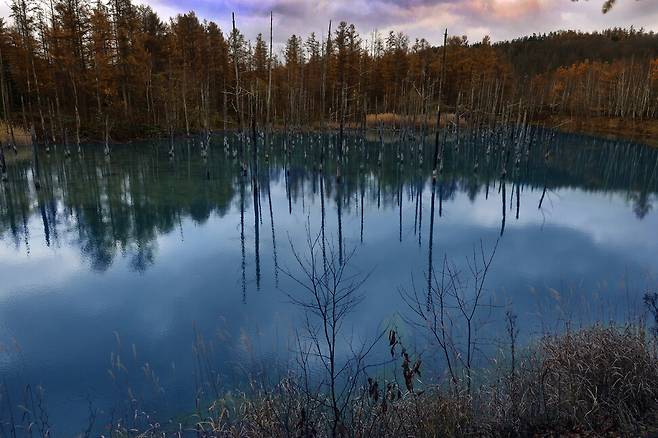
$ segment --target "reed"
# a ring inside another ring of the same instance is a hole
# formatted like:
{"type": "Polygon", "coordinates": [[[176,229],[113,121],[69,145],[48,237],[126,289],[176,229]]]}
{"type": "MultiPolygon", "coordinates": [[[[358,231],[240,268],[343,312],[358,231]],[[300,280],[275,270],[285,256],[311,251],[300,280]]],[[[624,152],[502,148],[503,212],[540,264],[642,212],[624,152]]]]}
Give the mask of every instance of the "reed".
{"type": "Polygon", "coordinates": [[[642,325],[597,325],[589,328],[544,337],[527,349],[512,372],[504,367],[494,367],[473,392],[448,385],[425,386],[421,391],[400,385],[394,380],[368,379],[347,406],[340,427],[334,430],[332,416],[328,410],[319,408],[329,395],[322,393],[308,394],[300,375],[292,372],[270,388],[253,383],[251,393],[230,394],[213,401],[199,417],[192,415],[187,423],[153,423],[143,432],[119,427],[112,432],[115,437],[180,437],[193,433],[200,437],[282,436],[308,437],[367,436],[389,437],[408,436],[426,437],[483,436],[554,436],[558,434],[586,436],[649,436],[657,431],[658,405],[658,362],[653,350],[654,344],[642,325]]]}

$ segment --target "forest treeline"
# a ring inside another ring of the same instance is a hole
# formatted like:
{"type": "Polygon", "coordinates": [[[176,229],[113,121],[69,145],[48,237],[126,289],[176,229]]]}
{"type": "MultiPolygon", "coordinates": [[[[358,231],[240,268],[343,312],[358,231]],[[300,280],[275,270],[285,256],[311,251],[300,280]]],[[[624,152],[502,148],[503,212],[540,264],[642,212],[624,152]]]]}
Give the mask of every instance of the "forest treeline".
{"type": "Polygon", "coordinates": [[[488,37],[474,44],[464,36],[448,36],[444,50],[423,39],[413,41],[404,33],[362,35],[348,22],[327,23],[327,28],[304,37],[291,35],[282,50],[272,50],[271,27],[250,42],[239,30],[239,16],[235,17],[231,29],[221,29],[216,23],[199,19],[193,11],[164,21],[150,7],[134,4],[129,0],[50,0],[10,0],[11,18],[0,21],[0,87],[6,138],[15,143],[14,127],[22,127],[43,143],[76,143],[103,138],[117,140],[249,126],[252,119],[260,126],[298,127],[325,126],[342,122],[361,127],[376,114],[392,113],[417,125],[431,123],[439,103],[470,125],[480,126],[502,120],[539,120],[553,115],[645,119],[658,117],[658,34],[634,29],[612,29],[597,33],[557,32],[493,44],[488,37]]]}

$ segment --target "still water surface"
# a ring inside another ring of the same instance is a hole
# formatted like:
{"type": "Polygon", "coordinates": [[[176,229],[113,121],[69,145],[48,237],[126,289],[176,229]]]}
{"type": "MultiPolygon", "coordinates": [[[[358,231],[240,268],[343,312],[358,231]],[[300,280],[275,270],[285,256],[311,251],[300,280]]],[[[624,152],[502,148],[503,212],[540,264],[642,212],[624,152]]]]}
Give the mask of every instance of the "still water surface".
{"type": "MultiPolygon", "coordinates": [[[[174,159],[167,156],[168,144],[156,142],[114,146],[109,160],[96,145],[84,148],[83,155],[65,158],[61,149],[40,158],[42,189],[35,192],[30,161],[11,162],[8,181],[0,189],[0,375],[16,400],[27,383],[44,387],[52,426],[64,436],[86,426],[89,401],[108,415],[124,400],[127,385],[160,412],[175,413],[193,406],[196,369],[194,349],[195,338],[213,339],[212,361],[221,373],[221,384],[227,390],[254,364],[284,362],[291,357],[290,338],[302,317],[284,293],[296,288],[281,270],[296,272],[291,247],[304,249],[307,233],[319,233],[323,222],[327,239],[340,251],[354,251],[353,268],[371,274],[363,289],[365,300],[350,318],[350,330],[363,338],[390,324],[402,324],[405,308],[398,289],[427,283],[432,192],[431,167],[432,147],[411,139],[406,141],[348,138],[344,149],[340,182],[335,178],[337,154],[332,138],[306,135],[274,139],[273,146],[259,151],[257,184],[253,184],[251,153],[245,150],[246,176],[241,172],[241,151],[231,134],[226,149],[222,135],[215,135],[206,158],[202,158],[197,139],[178,140],[174,159]],[[118,359],[127,372],[112,377],[118,359]]],[[[487,287],[487,300],[497,304],[486,317],[496,321],[507,308],[517,313],[525,338],[558,327],[566,321],[581,325],[596,320],[622,319],[640,312],[641,297],[658,273],[658,213],[653,208],[658,187],[658,153],[643,146],[585,137],[538,133],[530,151],[506,152],[488,142],[462,141],[457,151],[453,142],[447,146],[445,164],[435,189],[434,260],[461,260],[481,243],[489,249],[500,239],[487,287]]],[[[498,326],[491,324],[487,336],[493,338],[498,326]]]]}

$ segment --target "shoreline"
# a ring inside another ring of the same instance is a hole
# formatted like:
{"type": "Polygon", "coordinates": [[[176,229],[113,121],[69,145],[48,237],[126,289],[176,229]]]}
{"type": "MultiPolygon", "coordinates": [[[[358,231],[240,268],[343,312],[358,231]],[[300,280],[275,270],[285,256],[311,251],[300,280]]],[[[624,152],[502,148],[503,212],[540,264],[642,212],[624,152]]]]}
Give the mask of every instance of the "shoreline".
{"type": "Polygon", "coordinates": [[[643,144],[652,147],[658,147],[658,120],[639,120],[615,118],[597,117],[583,118],[558,116],[548,118],[543,121],[548,128],[571,134],[584,134],[614,140],[628,140],[643,144]]]}
{"type": "MultiPolygon", "coordinates": [[[[600,117],[583,117],[550,116],[530,121],[528,124],[558,131],[562,133],[598,137],[610,140],[631,141],[654,148],[658,148],[658,120],[654,119],[635,120],[631,119],[600,117]]],[[[366,133],[378,132],[380,125],[388,137],[391,131],[396,132],[400,130],[401,125],[415,126],[421,128],[421,117],[412,117],[388,113],[379,115],[368,113],[365,125],[366,133]]],[[[0,135],[7,162],[31,158],[31,148],[28,137],[18,134],[16,143],[18,154],[14,154],[8,146],[8,139],[0,135]]],[[[124,145],[152,141],[165,141],[169,137],[165,135],[137,136],[132,138],[118,141],[114,140],[111,144],[124,145]]],[[[336,131],[340,129],[339,125],[332,122],[323,127],[319,123],[308,126],[300,130],[313,132],[336,131]]],[[[363,123],[348,122],[343,126],[347,133],[363,129],[363,123]]],[[[272,132],[282,132],[286,130],[299,131],[299,127],[289,127],[285,125],[273,124],[272,132]]],[[[441,121],[442,128],[448,123],[454,124],[455,113],[449,113],[442,116],[441,121]]],[[[196,137],[203,132],[192,132],[188,137],[183,133],[176,135],[175,140],[196,137]]],[[[83,143],[99,145],[103,141],[87,137],[83,143]]],[[[429,117],[427,126],[431,130],[436,124],[436,119],[429,117]]],[[[237,133],[237,127],[229,127],[226,132],[237,133]]],[[[221,133],[224,129],[214,129],[210,133],[221,133]]],[[[460,125],[467,130],[465,121],[460,121],[460,125]]],[[[15,125],[16,132],[21,132],[21,128],[15,125]]],[[[58,142],[57,146],[64,146],[58,142]]],[[[40,150],[43,145],[39,144],[40,150]]]]}

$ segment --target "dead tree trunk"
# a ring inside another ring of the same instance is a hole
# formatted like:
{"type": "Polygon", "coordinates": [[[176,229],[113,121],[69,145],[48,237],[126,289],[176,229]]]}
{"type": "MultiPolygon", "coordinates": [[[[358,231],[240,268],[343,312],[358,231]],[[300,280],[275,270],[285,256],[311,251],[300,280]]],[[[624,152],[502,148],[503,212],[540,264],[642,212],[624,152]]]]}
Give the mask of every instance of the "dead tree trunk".
{"type": "Polygon", "coordinates": [[[266,147],[269,147],[270,137],[272,128],[270,119],[271,115],[271,100],[272,78],[272,68],[273,46],[273,14],[271,11],[270,18],[270,41],[269,48],[268,71],[268,87],[267,92],[266,125],[266,132],[267,140],[266,147]]]}
{"type": "Polygon", "coordinates": [[[40,183],[40,171],[38,155],[37,147],[36,134],[33,124],[30,129],[32,147],[33,163],[33,177],[35,189],[39,190],[41,186],[40,183]]]}

